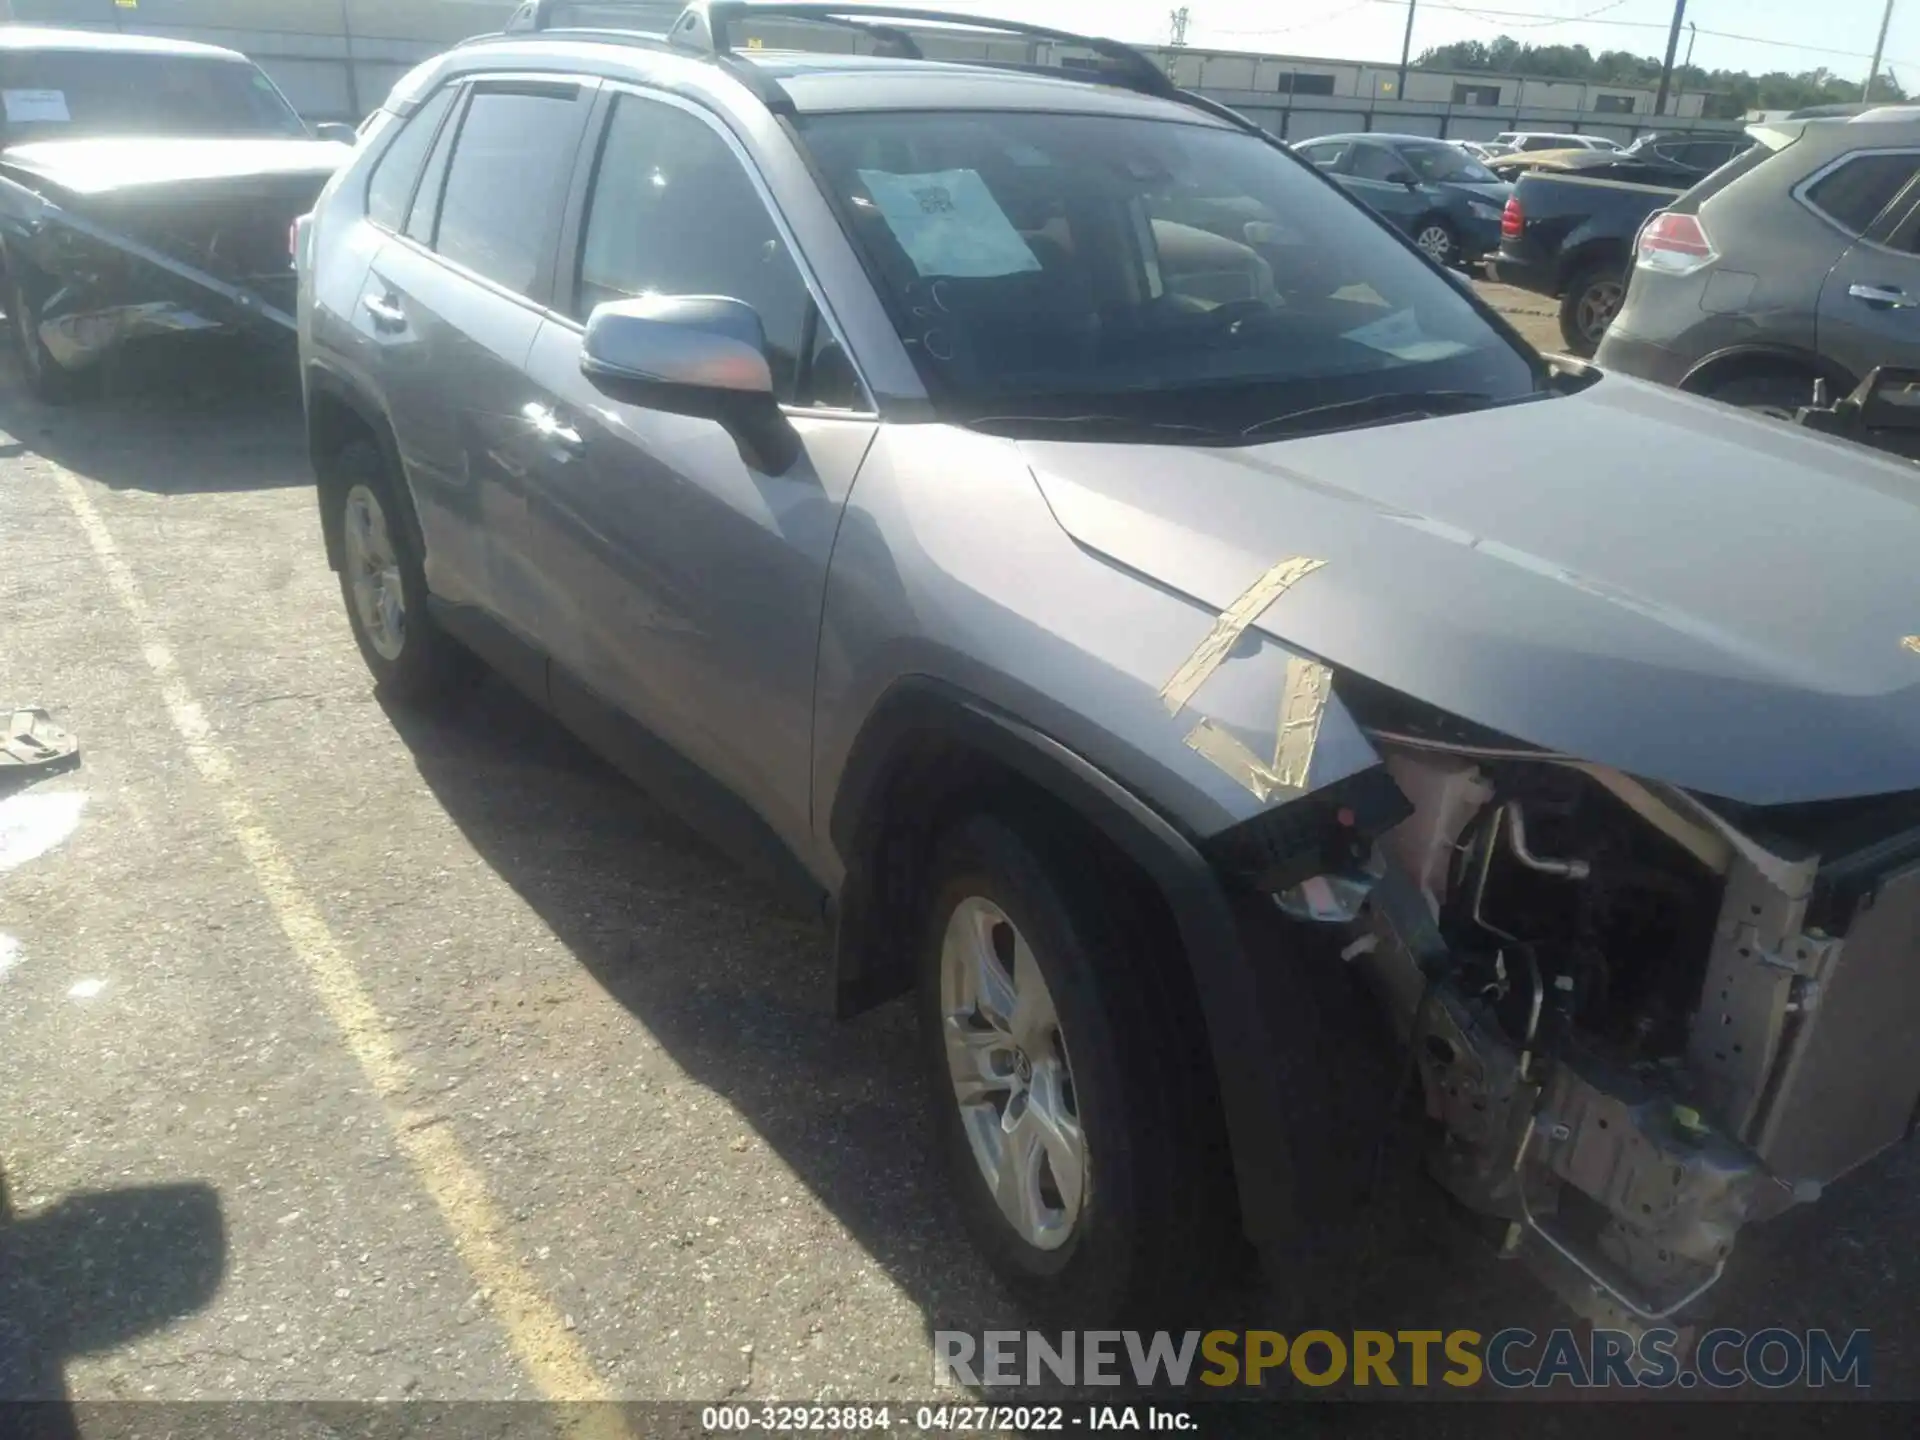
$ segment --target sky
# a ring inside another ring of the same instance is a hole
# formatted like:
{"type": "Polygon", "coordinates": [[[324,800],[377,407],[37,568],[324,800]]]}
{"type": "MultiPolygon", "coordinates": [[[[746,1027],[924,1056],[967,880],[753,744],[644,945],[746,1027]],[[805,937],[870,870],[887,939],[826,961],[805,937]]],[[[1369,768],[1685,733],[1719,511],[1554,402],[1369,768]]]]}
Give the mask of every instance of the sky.
{"type": "MultiPolygon", "coordinates": [[[[1697,26],[1692,62],[1705,69],[1802,72],[1823,66],[1852,80],[1865,78],[1885,0],[1687,0],[1687,19],[1697,26]]],[[[1407,19],[1407,0],[1187,0],[1189,45],[1397,62],[1407,19]]],[[[1412,52],[1459,40],[1491,40],[1504,32],[1525,44],[1585,44],[1590,50],[1625,49],[1658,58],[1664,51],[1674,0],[1417,0],[1412,52]]],[[[994,0],[941,0],[942,8],[1012,15],[1036,23],[1142,43],[1168,40],[1170,11],[1180,0],[1028,0],[1017,6],[994,0]]],[[[1896,0],[1883,61],[1910,90],[1920,89],[1920,0],[1896,0]]],[[[1678,59],[1685,59],[1690,36],[1683,28],[1678,59]]]]}

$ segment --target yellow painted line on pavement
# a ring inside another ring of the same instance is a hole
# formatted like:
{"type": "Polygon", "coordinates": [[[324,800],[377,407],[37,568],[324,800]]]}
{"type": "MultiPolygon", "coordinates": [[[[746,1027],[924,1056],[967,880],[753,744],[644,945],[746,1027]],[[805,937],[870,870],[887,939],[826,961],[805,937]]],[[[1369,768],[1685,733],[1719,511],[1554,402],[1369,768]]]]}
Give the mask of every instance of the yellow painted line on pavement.
{"type": "MultiPolygon", "coordinates": [[[[405,1103],[414,1076],[355,967],[301,883],[292,862],[255,811],[227,751],[217,744],[204,710],[186,684],[160,625],[97,508],[76,476],[52,464],[48,466],[140,642],[145,661],[159,683],[165,708],[197,772],[215,794],[228,828],[283,932],[368,1082],[383,1102],[397,1141],[450,1231],[461,1258],[479,1285],[527,1375],[548,1400],[607,1402],[611,1397],[561,1314],[516,1255],[507,1228],[479,1173],[441,1117],[405,1103]]],[[[597,1410],[575,1414],[576,1427],[613,1437],[627,1433],[616,1411],[597,1410]]]]}

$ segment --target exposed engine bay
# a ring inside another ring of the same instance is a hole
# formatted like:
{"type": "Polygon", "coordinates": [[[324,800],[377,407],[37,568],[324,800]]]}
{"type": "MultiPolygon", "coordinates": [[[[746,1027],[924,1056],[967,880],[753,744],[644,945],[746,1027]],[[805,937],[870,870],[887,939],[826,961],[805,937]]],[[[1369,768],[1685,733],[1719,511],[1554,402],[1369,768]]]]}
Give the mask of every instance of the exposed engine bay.
{"type": "Polygon", "coordinates": [[[1364,899],[1348,907],[1346,957],[1387,1001],[1431,1123],[1428,1169],[1468,1208],[1507,1220],[1506,1247],[1528,1259],[1580,1312],[1608,1325],[1680,1324],[1723,1273],[1740,1226],[1802,1201],[1910,1132],[1920,1081],[1920,795],[1746,814],[1591,763],[1414,729],[1371,733],[1413,814],[1380,836],[1364,875],[1333,883],[1364,899]]]}

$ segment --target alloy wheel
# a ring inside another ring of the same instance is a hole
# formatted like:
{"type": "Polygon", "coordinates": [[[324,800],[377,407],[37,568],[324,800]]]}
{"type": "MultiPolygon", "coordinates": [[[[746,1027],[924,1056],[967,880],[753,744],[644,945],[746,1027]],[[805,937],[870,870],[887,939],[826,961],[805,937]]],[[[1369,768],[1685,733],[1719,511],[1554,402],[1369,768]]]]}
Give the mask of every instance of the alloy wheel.
{"type": "Polygon", "coordinates": [[[1041,1250],[1056,1249],[1068,1241],[1084,1209],[1089,1171],[1087,1151],[1067,1049],[1054,1001],[1028,942],[1001,908],[983,897],[969,897],[955,907],[945,928],[940,959],[940,1012],[950,1079],[972,1153],[1003,1217],[1023,1240],[1041,1250]]]}
{"type": "Polygon", "coordinates": [[[1576,317],[1581,334],[1592,344],[1597,345],[1617,314],[1624,300],[1626,286],[1617,279],[1596,280],[1589,285],[1578,302],[1576,317]]]}
{"type": "Polygon", "coordinates": [[[365,484],[356,484],[349,490],[345,500],[343,534],[344,559],[358,622],[370,646],[386,661],[398,660],[406,640],[405,596],[400,568],[385,512],[376,494],[365,484]]]}
{"type": "Polygon", "coordinates": [[[1453,250],[1453,238],[1444,226],[1434,224],[1424,227],[1415,238],[1416,245],[1435,261],[1444,264],[1450,262],[1453,250]]]}

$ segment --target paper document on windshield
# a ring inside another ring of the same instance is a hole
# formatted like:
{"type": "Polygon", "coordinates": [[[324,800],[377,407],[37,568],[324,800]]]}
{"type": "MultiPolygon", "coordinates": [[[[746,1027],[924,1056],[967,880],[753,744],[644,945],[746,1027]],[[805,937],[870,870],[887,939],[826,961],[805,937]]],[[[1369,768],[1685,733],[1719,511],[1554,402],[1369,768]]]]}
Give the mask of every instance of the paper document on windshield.
{"type": "Polygon", "coordinates": [[[1456,341],[1431,339],[1425,336],[1412,309],[1403,309],[1376,321],[1344,333],[1343,338],[1410,362],[1437,361],[1461,353],[1470,348],[1456,341]]]}
{"type": "Polygon", "coordinates": [[[899,174],[863,169],[858,172],[877,209],[921,276],[984,278],[1039,271],[1040,264],[976,170],[959,169],[919,174],[899,174]]]}
{"type": "Polygon", "coordinates": [[[11,123],[53,122],[68,123],[71,119],[64,91],[55,89],[0,89],[0,102],[4,103],[5,119],[11,123]]]}

